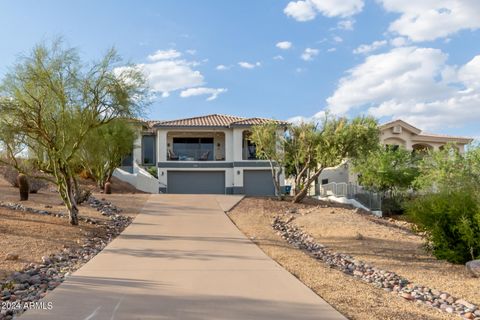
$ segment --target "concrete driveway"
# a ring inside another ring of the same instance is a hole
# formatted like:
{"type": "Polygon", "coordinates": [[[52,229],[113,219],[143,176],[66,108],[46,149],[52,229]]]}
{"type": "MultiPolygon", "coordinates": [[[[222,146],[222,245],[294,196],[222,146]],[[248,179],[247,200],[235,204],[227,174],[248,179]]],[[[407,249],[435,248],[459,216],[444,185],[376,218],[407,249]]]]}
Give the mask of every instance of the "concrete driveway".
{"type": "Polygon", "coordinates": [[[51,311],[29,310],[20,318],[25,319],[80,319],[84,320],[143,319],[173,319],[188,320],[211,319],[297,319],[346,319],[293,276],[268,257],[242,234],[223,212],[242,199],[234,196],[196,195],[152,195],[142,212],[128,228],[99,254],[52,292],[45,297],[44,301],[54,303],[51,311]]]}

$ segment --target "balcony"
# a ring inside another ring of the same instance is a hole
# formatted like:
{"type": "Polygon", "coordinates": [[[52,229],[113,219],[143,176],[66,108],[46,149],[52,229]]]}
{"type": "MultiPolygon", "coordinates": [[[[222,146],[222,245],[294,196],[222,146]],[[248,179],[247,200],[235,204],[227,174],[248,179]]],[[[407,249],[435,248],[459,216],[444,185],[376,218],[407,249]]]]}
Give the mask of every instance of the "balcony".
{"type": "Polygon", "coordinates": [[[167,135],[167,153],[166,157],[167,161],[225,161],[225,137],[224,133],[214,132],[190,133],[184,133],[172,132],[167,135]]]}

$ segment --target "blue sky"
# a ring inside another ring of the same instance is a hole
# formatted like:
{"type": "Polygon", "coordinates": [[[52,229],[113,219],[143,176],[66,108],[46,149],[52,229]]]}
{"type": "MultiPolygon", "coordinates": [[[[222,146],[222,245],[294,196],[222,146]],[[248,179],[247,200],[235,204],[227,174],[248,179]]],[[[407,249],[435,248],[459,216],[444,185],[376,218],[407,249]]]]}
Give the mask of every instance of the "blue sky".
{"type": "Polygon", "coordinates": [[[26,53],[38,42],[63,36],[69,45],[77,47],[86,60],[98,58],[112,45],[126,61],[137,64],[145,71],[157,96],[146,117],[154,119],[171,119],[213,113],[268,117],[279,119],[318,119],[327,108],[334,114],[343,115],[371,114],[382,121],[401,118],[427,131],[480,137],[480,0],[424,0],[415,2],[396,0],[302,0],[297,1],[265,0],[224,1],[220,0],[185,1],[0,1],[0,78],[21,54],[26,53]]]}

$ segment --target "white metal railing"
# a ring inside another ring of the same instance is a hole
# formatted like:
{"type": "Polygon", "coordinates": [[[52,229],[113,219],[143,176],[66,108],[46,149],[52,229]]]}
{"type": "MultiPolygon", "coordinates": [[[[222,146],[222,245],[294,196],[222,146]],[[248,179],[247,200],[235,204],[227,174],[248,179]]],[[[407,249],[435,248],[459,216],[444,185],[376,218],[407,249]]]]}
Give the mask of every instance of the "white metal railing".
{"type": "Polygon", "coordinates": [[[363,205],[372,210],[381,210],[381,198],[380,194],[366,190],[361,186],[355,184],[347,183],[338,183],[333,182],[321,185],[319,189],[319,195],[325,197],[331,196],[340,197],[344,197],[348,199],[355,199],[363,205]]]}

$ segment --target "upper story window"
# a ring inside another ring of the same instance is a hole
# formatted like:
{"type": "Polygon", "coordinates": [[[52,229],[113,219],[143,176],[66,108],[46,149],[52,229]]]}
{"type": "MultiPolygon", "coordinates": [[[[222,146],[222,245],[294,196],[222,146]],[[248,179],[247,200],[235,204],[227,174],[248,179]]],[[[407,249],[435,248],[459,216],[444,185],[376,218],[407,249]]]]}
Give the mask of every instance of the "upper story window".
{"type": "Polygon", "coordinates": [[[169,160],[192,161],[209,161],[213,160],[214,156],[214,138],[202,137],[173,137],[173,151],[174,152],[170,151],[169,160]]]}
{"type": "Polygon", "coordinates": [[[156,157],[155,136],[153,135],[144,135],[142,138],[142,164],[145,165],[155,165],[156,161],[156,157]]]}

